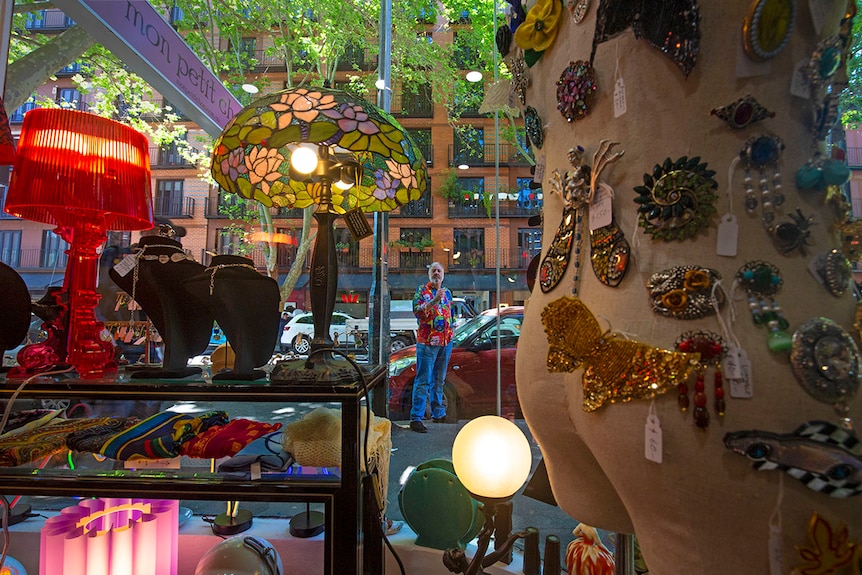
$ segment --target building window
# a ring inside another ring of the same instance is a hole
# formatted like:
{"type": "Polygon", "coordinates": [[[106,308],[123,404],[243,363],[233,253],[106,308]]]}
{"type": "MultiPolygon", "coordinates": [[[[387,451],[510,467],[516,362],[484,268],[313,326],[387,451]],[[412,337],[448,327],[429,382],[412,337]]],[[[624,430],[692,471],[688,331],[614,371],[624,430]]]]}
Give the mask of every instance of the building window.
{"type": "Polygon", "coordinates": [[[542,196],[541,189],[531,189],[532,178],[517,178],[518,193],[517,198],[517,206],[526,210],[537,210],[542,208],[542,196]]]}
{"type": "Polygon", "coordinates": [[[298,238],[301,234],[301,231],[293,228],[277,228],[277,235],[276,239],[277,263],[278,267],[288,267],[292,266],[296,258],[298,243],[298,238]]]}
{"type": "Polygon", "coordinates": [[[13,111],[9,118],[10,123],[18,123],[23,122],[24,115],[29,111],[33,109],[38,107],[33,96],[31,96],[28,101],[23,104],[17,108],[13,111]]]}
{"type": "Polygon", "coordinates": [[[77,89],[71,88],[59,88],[57,91],[57,98],[56,102],[62,107],[80,110],[84,110],[84,107],[81,93],[77,89]]]}
{"type": "Polygon", "coordinates": [[[453,235],[454,250],[453,257],[453,267],[463,269],[479,269],[484,268],[484,228],[453,228],[453,235]]]}
{"type": "Polygon", "coordinates": [[[433,111],[432,90],[430,85],[426,84],[414,85],[407,84],[402,85],[401,100],[401,115],[417,117],[433,117],[433,111]]]}
{"type": "Polygon", "coordinates": [[[233,228],[216,228],[216,253],[220,255],[241,255],[240,247],[243,242],[245,234],[243,231],[233,228]]]}
{"type": "Polygon", "coordinates": [[[480,177],[461,177],[457,179],[457,188],[462,191],[459,203],[464,206],[472,206],[481,204],[485,193],[484,186],[484,178],[480,177]]]}
{"type": "Polygon", "coordinates": [[[171,143],[164,145],[159,148],[158,163],[159,166],[182,166],[186,165],[185,160],[180,153],[177,142],[171,142],[171,143]]]}
{"type": "Polygon", "coordinates": [[[433,165],[433,153],[431,131],[430,129],[408,129],[406,131],[421,152],[428,166],[433,165]]]}
{"type": "Polygon", "coordinates": [[[416,248],[420,248],[433,247],[433,243],[431,240],[431,228],[401,228],[399,236],[399,241],[402,246],[416,248]]]}
{"type": "Polygon", "coordinates": [[[518,268],[523,269],[527,268],[531,259],[537,254],[541,253],[542,229],[528,228],[520,228],[518,231],[518,268]]]}
{"type": "Polygon", "coordinates": [[[21,262],[20,259],[22,230],[2,230],[0,233],[0,262],[4,263],[14,268],[19,267],[21,262]]]}
{"type": "Polygon", "coordinates": [[[169,217],[175,217],[183,215],[183,211],[184,207],[183,202],[183,180],[158,180],[154,201],[154,215],[169,217]]]}
{"type": "Polygon", "coordinates": [[[453,158],[452,165],[456,166],[463,165],[480,165],[484,163],[484,130],[480,128],[463,128],[454,131],[453,146],[453,158]]]}
{"type": "Polygon", "coordinates": [[[52,269],[62,268],[66,266],[68,244],[52,230],[43,230],[40,258],[40,267],[52,269]]]}
{"type": "Polygon", "coordinates": [[[131,232],[127,231],[108,231],[106,246],[112,246],[120,248],[127,248],[131,246],[131,232]]]}

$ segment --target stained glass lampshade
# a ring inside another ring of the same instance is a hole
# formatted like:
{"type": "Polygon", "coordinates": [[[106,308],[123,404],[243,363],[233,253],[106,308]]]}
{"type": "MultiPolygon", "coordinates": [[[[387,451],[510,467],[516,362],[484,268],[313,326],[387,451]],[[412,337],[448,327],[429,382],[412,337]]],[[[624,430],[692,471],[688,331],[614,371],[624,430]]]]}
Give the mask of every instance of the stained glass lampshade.
{"type": "Polygon", "coordinates": [[[337,286],[337,269],[333,225],[338,216],[353,208],[366,212],[388,211],[421,197],[427,185],[426,163],[417,146],[393,117],[376,106],[343,91],[306,87],[289,89],[265,95],[241,110],[225,129],[214,147],[212,175],[223,189],[271,207],[302,208],[316,204],[315,218],[319,228],[311,264],[311,302],[315,328],[312,350],[332,347],[329,330],[337,286]],[[303,165],[304,157],[312,161],[308,167],[303,165]]]}

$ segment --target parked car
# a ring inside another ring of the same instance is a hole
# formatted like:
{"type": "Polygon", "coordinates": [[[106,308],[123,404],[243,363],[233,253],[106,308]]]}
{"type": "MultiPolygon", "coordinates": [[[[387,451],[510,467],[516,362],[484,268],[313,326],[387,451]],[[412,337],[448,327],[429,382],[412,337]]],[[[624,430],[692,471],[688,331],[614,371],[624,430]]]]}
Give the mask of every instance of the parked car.
{"type": "MultiPolygon", "coordinates": [[[[309,313],[300,313],[291,318],[289,322],[285,324],[280,340],[282,344],[291,347],[297,354],[307,354],[311,348],[311,341],[314,335],[313,315],[309,313]],[[302,334],[301,338],[297,337],[302,334]]],[[[340,312],[334,312],[330,326],[330,336],[337,345],[342,345],[346,343],[349,331],[348,322],[355,322],[356,318],[340,312]]]]}
{"type": "MultiPolygon", "coordinates": [[[[447,406],[446,420],[453,422],[478,416],[496,413],[497,389],[497,309],[489,309],[455,328],[452,354],[449,362],[444,389],[445,402],[447,406]]],[[[522,417],[515,386],[515,354],[524,314],[524,306],[508,306],[500,310],[499,322],[501,379],[501,407],[503,414],[512,413],[516,417],[522,417]]],[[[405,348],[391,355],[389,367],[389,418],[396,420],[409,419],[414,378],[416,374],[416,345],[405,348]]]]}

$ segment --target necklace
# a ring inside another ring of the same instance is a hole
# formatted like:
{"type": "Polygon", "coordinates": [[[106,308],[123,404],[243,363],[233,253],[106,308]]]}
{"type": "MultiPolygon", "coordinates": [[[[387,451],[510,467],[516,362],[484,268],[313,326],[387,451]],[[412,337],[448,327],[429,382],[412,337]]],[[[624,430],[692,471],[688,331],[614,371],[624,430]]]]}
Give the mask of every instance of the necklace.
{"type": "MultiPolygon", "coordinates": [[[[136,292],[136,288],[139,276],[139,261],[142,259],[149,261],[158,261],[163,264],[169,261],[174,262],[189,260],[194,261],[194,258],[186,253],[181,247],[169,244],[146,244],[141,246],[134,256],[135,260],[134,264],[131,299],[135,302],[136,292]],[[161,248],[172,249],[179,252],[170,256],[164,254],[160,255],[145,255],[145,251],[150,248],[161,248]]],[[[134,318],[133,312],[130,318],[130,323],[134,318]]]]}
{"type": "Polygon", "coordinates": [[[229,264],[219,264],[205,268],[205,270],[210,272],[209,292],[211,296],[213,296],[215,275],[219,270],[227,268],[236,268],[240,267],[250,269],[256,272],[257,270],[253,265],[241,263],[233,263],[229,264]]]}

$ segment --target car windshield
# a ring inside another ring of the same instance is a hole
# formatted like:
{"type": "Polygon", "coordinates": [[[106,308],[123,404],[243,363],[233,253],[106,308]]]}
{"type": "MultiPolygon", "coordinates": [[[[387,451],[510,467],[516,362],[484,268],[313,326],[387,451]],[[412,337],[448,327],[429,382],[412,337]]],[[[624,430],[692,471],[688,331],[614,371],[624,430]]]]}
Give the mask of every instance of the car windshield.
{"type": "Polygon", "coordinates": [[[470,319],[466,322],[455,328],[453,339],[453,347],[459,347],[463,345],[463,342],[474,334],[484,326],[488,324],[496,321],[496,316],[491,314],[483,314],[470,319]]]}

